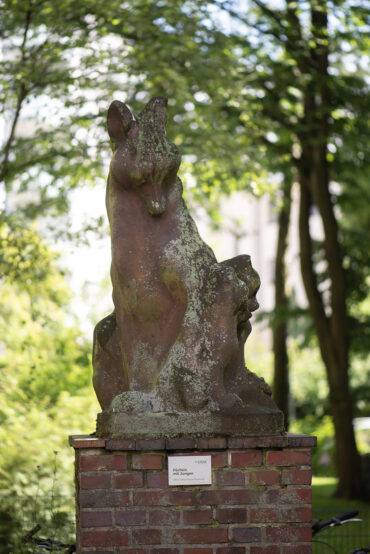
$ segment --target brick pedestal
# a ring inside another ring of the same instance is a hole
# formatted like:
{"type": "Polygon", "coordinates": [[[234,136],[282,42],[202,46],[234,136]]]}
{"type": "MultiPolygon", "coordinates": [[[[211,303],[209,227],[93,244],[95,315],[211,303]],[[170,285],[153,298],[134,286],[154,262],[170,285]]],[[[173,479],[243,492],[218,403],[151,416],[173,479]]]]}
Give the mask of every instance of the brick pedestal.
{"type": "Polygon", "coordinates": [[[149,440],[127,440],[92,438],[88,436],[73,436],[70,440],[76,454],[77,553],[176,554],[305,554],[311,552],[311,447],[315,445],[315,437],[287,434],[282,436],[248,437],[185,438],[149,440]],[[167,455],[211,454],[212,458],[212,485],[192,486],[168,486],[167,455]]]}

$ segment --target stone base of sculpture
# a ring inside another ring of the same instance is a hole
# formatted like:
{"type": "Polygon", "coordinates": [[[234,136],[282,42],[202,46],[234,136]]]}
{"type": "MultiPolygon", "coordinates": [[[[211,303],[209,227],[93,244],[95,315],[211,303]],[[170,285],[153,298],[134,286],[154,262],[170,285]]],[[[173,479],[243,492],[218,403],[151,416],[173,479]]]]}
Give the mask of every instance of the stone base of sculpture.
{"type": "Polygon", "coordinates": [[[153,411],[138,413],[134,411],[130,414],[121,407],[127,407],[127,400],[123,394],[120,402],[119,396],[112,404],[111,408],[98,415],[97,424],[97,436],[115,438],[137,437],[148,438],[176,437],[185,435],[202,436],[208,437],[221,434],[231,436],[242,435],[278,434],[284,432],[283,415],[269,395],[255,389],[248,398],[244,396],[245,403],[240,402],[228,409],[216,410],[207,410],[192,412],[178,410],[168,411],[153,411]]]}
{"type": "MultiPolygon", "coordinates": [[[[240,381],[236,383],[236,390],[231,389],[227,392],[227,396],[231,401],[230,406],[221,406],[210,401],[205,408],[192,411],[181,410],[175,391],[168,395],[166,400],[157,395],[155,389],[150,394],[137,391],[128,391],[116,397],[112,402],[110,408],[98,415],[97,424],[97,437],[120,438],[138,437],[145,438],[163,438],[183,436],[183,435],[208,437],[222,434],[229,436],[243,435],[280,434],[284,432],[283,414],[277,407],[271,397],[271,392],[267,384],[261,379],[247,370],[244,370],[244,390],[240,385],[240,381]],[[166,409],[162,409],[165,400],[166,409]]],[[[182,390],[195,400],[198,389],[190,377],[182,390]]]]}
{"type": "Polygon", "coordinates": [[[107,411],[98,414],[97,423],[97,436],[113,438],[129,438],[134,436],[141,438],[157,438],[176,437],[185,435],[192,436],[203,436],[208,437],[221,434],[232,436],[243,434],[251,436],[263,433],[270,434],[278,434],[283,432],[283,419],[282,414],[279,410],[269,409],[261,410],[254,407],[250,407],[238,413],[234,410],[230,413],[217,413],[191,414],[183,412],[167,413],[131,414],[107,411]]]}

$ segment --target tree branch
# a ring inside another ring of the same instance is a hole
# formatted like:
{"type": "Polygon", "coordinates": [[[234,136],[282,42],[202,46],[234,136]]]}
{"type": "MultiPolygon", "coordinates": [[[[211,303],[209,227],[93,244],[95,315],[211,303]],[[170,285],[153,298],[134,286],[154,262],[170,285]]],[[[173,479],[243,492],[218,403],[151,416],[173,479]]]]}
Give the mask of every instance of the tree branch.
{"type": "MultiPolygon", "coordinates": [[[[0,170],[0,182],[5,181],[8,171],[8,167],[10,151],[14,140],[16,126],[19,118],[23,102],[27,95],[28,91],[24,82],[21,82],[18,94],[16,107],[9,135],[4,147],[4,150],[2,166],[0,170]]],[[[26,13],[22,44],[20,48],[21,52],[21,65],[24,64],[26,56],[26,47],[27,37],[31,21],[32,14],[32,10],[29,8],[26,13]]]]}
{"type": "Polygon", "coordinates": [[[287,1],[287,7],[286,14],[292,33],[287,33],[288,39],[292,48],[291,47],[291,52],[294,53],[294,57],[296,60],[299,68],[302,73],[309,71],[309,65],[310,65],[308,57],[302,54],[302,46],[304,43],[301,26],[300,22],[295,9],[292,5],[292,1],[287,1]],[[297,49],[297,44],[302,45],[297,49]]]}
{"type": "MultiPolygon", "coordinates": [[[[249,27],[252,25],[248,21],[234,10],[228,6],[224,3],[218,3],[218,5],[221,9],[225,11],[231,16],[238,21],[249,27]]],[[[257,30],[262,34],[275,36],[274,37],[280,42],[285,44],[285,40],[276,32],[272,29],[266,30],[263,29],[255,23],[253,25],[253,29],[257,30]]],[[[262,5],[264,4],[259,5],[258,1],[259,0],[251,0],[256,2],[263,11],[263,7],[266,8],[267,12],[271,12],[274,21],[278,23],[280,28],[286,32],[286,29],[277,16],[270,10],[262,5]]]]}
{"type": "Polygon", "coordinates": [[[277,23],[280,28],[286,32],[286,27],[281,21],[275,12],[266,6],[259,0],[252,0],[261,10],[261,11],[271,19],[272,19],[277,23]]]}

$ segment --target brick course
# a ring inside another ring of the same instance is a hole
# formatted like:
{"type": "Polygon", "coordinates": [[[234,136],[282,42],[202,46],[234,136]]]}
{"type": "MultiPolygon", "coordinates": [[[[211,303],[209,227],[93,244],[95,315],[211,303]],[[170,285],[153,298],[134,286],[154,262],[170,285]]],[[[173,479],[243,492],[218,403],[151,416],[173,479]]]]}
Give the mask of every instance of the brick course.
{"type": "Polygon", "coordinates": [[[314,437],[287,434],[283,436],[263,437],[221,437],[199,438],[187,437],[168,439],[97,439],[81,436],[70,439],[76,453],[77,553],[82,554],[124,553],[129,554],[306,554],[311,553],[311,448],[314,444],[314,437]],[[168,482],[167,455],[193,455],[206,454],[212,456],[212,485],[169,487],[168,482]]]}

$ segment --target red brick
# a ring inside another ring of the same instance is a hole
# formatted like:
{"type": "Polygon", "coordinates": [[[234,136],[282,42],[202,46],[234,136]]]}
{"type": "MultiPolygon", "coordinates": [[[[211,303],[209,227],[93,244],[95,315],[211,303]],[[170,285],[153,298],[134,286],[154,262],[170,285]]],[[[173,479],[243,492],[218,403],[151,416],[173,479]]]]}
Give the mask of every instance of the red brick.
{"type": "Polygon", "coordinates": [[[176,525],[180,523],[180,510],[164,509],[153,510],[149,511],[149,525],[176,525]]]}
{"type": "Polygon", "coordinates": [[[289,545],[283,546],[282,544],[281,550],[281,554],[312,554],[312,545],[310,544],[305,545],[301,544],[297,545],[289,545]]]}
{"type": "Polygon", "coordinates": [[[271,508],[251,509],[250,514],[250,521],[253,523],[257,523],[302,522],[312,522],[312,512],[311,508],[293,507],[295,508],[271,508]]]}
{"type": "Polygon", "coordinates": [[[292,526],[288,527],[284,526],[285,527],[266,527],[266,540],[277,543],[282,542],[307,542],[311,540],[311,526],[302,527],[300,526],[292,526]]]}
{"type": "Polygon", "coordinates": [[[212,457],[211,462],[212,468],[216,468],[227,467],[228,465],[227,452],[217,452],[215,453],[211,453],[212,457]]]}
{"type": "Polygon", "coordinates": [[[256,470],[249,473],[249,481],[251,485],[270,485],[279,483],[279,471],[275,470],[256,470]]]}
{"type": "Polygon", "coordinates": [[[215,505],[213,506],[231,505],[258,504],[264,501],[264,496],[260,491],[243,489],[232,490],[202,490],[200,496],[200,504],[203,505],[215,505]]]}
{"type": "Polygon", "coordinates": [[[280,546],[272,545],[260,546],[256,546],[254,545],[250,547],[250,554],[280,554],[280,546]]]}
{"type": "MultiPolygon", "coordinates": [[[[115,549],[113,545],[112,548],[108,548],[106,547],[102,550],[94,548],[86,548],[83,550],[84,554],[90,552],[96,554],[108,554],[111,552],[117,552],[116,547],[115,549]]],[[[117,549],[121,552],[123,552],[123,548],[121,548],[117,549]]]]}
{"type": "Polygon", "coordinates": [[[246,523],[247,512],[245,508],[218,508],[216,514],[216,518],[219,523],[246,523]]]}
{"type": "Polygon", "coordinates": [[[256,527],[243,527],[241,528],[232,528],[231,531],[232,535],[232,539],[236,542],[243,542],[248,543],[253,542],[257,542],[261,541],[261,529],[256,527]]]}
{"type": "Polygon", "coordinates": [[[227,528],[199,528],[201,529],[193,528],[183,529],[178,529],[173,531],[172,538],[171,542],[175,543],[196,544],[202,544],[206,543],[209,544],[227,542],[228,538],[227,528]]]}
{"type": "Polygon", "coordinates": [[[167,488],[169,487],[168,482],[168,473],[166,472],[163,472],[159,473],[148,473],[147,476],[147,482],[148,488],[167,488]]]}
{"type": "Polygon", "coordinates": [[[266,465],[271,466],[290,466],[311,465],[311,452],[308,450],[284,450],[282,451],[268,451],[266,455],[266,465]]]}
{"type": "MultiPolygon", "coordinates": [[[[95,554],[105,554],[114,553],[117,551],[115,547],[109,548],[105,547],[102,550],[94,548],[86,548],[83,550],[84,554],[92,553],[95,554]]],[[[124,550],[122,549],[117,549],[121,552],[124,550]]]]}
{"type": "Polygon", "coordinates": [[[310,485],[312,478],[312,470],[299,470],[292,469],[288,470],[282,470],[282,484],[299,485],[310,485]]]}
{"type": "Polygon", "coordinates": [[[184,524],[188,525],[192,525],[197,524],[195,525],[206,524],[211,524],[213,519],[213,515],[212,510],[208,509],[204,509],[202,510],[191,510],[183,512],[183,516],[184,524]]]}
{"type": "Polygon", "coordinates": [[[80,467],[81,471],[95,471],[118,470],[125,470],[127,466],[126,454],[116,454],[114,455],[93,455],[95,456],[82,455],[80,461],[80,467]]]}
{"type": "Polygon", "coordinates": [[[166,443],[165,439],[137,439],[136,442],[136,450],[165,450],[165,447],[166,443]]]}
{"type": "Polygon", "coordinates": [[[90,508],[121,507],[129,505],[129,495],[127,491],[98,490],[82,490],[81,493],[81,508],[90,508]]]}
{"type": "Polygon", "coordinates": [[[111,473],[106,472],[102,473],[80,473],[80,485],[82,489],[109,489],[111,486],[111,473]]]}
{"type": "MultiPolygon", "coordinates": [[[[119,548],[118,551],[119,553],[130,554],[146,554],[146,549],[134,548],[119,548]]],[[[95,552],[93,553],[95,554],[95,552]]]]}
{"type": "Polygon", "coordinates": [[[169,450],[179,450],[194,449],[195,447],[195,440],[192,438],[172,438],[166,440],[166,449],[169,450]]]}
{"type": "Polygon", "coordinates": [[[227,447],[227,439],[223,437],[214,437],[212,438],[198,438],[197,444],[197,448],[200,449],[226,449],[227,447]]]}
{"type": "Polygon", "coordinates": [[[184,554],[212,554],[213,551],[212,548],[199,548],[196,547],[192,548],[185,548],[184,550],[184,554]]]}
{"type": "Polygon", "coordinates": [[[134,504],[140,506],[172,506],[176,505],[187,506],[193,506],[196,500],[194,491],[172,491],[140,491],[134,492],[134,504]]]}
{"type": "Polygon", "coordinates": [[[132,469],[162,469],[163,456],[159,454],[133,454],[132,459],[132,469]]]}
{"type": "Polygon", "coordinates": [[[286,433],[286,438],[287,436],[289,446],[294,448],[301,447],[309,447],[307,448],[315,447],[317,444],[317,437],[313,436],[296,434],[290,433],[286,433]]]}
{"type": "Polygon", "coordinates": [[[212,554],[213,551],[212,548],[199,548],[196,547],[192,548],[185,548],[184,550],[184,554],[212,554]]]}
{"type": "Polygon", "coordinates": [[[105,527],[112,526],[112,511],[104,511],[98,510],[100,511],[82,511],[81,516],[81,521],[82,527],[105,527]]]}
{"type": "Polygon", "coordinates": [[[150,545],[161,544],[162,540],[162,531],[158,529],[132,529],[132,544],[145,544],[150,545]]]}
{"type": "Polygon", "coordinates": [[[228,486],[234,486],[245,485],[245,474],[240,471],[226,470],[222,470],[224,471],[219,471],[215,472],[215,482],[217,485],[228,486]]]}
{"type": "Polygon", "coordinates": [[[146,523],[146,511],[142,510],[136,510],[129,509],[125,510],[115,510],[115,522],[117,526],[123,526],[140,525],[146,523]]]}
{"type": "Polygon", "coordinates": [[[272,489],[266,491],[266,504],[273,504],[277,505],[286,504],[312,504],[312,491],[310,488],[302,489],[287,489],[272,489]]]}
{"type": "Polygon", "coordinates": [[[155,548],[150,550],[150,554],[177,554],[179,553],[179,549],[175,548],[169,548],[163,547],[165,548],[155,548]]]}
{"type": "Polygon", "coordinates": [[[106,442],[106,450],[109,451],[116,451],[135,450],[136,446],[136,441],[133,439],[108,439],[106,442]]]}
{"type": "Polygon", "coordinates": [[[82,530],[82,546],[86,547],[91,546],[103,547],[106,546],[124,546],[128,544],[128,535],[126,531],[113,529],[107,530],[82,530]]]}
{"type": "Polygon", "coordinates": [[[228,440],[228,447],[231,449],[268,448],[276,447],[277,448],[282,448],[288,446],[288,439],[284,436],[278,436],[274,435],[272,436],[250,437],[230,437],[228,440]]]}
{"type": "Polygon", "coordinates": [[[286,436],[278,435],[270,435],[268,436],[263,436],[257,437],[257,445],[256,443],[257,448],[285,448],[288,444],[288,440],[286,436]]]}
{"type": "Polygon", "coordinates": [[[231,466],[236,467],[243,467],[260,466],[262,463],[262,452],[255,450],[249,450],[251,451],[233,452],[231,454],[231,466]]]}
{"type": "Polygon", "coordinates": [[[228,440],[228,447],[231,449],[244,449],[255,448],[257,444],[257,438],[255,437],[229,437],[228,440]]]}
{"type": "Polygon", "coordinates": [[[245,546],[221,546],[216,550],[217,554],[244,554],[245,552],[245,546]]]}
{"type": "Polygon", "coordinates": [[[127,473],[119,473],[113,475],[113,488],[118,488],[116,489],[122,488],[127,489],[141,487],[143,486],[143,472],[129,472],[127,473]]]}

